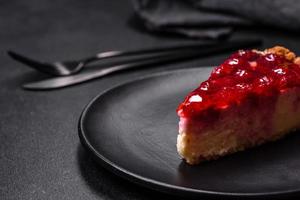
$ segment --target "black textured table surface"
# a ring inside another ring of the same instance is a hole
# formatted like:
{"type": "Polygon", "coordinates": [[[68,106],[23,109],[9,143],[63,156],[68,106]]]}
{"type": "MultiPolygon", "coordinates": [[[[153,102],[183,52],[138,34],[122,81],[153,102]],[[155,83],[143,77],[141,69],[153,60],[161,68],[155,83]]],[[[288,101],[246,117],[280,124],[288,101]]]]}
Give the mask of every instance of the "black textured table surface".
{"type": "MultiPolygon", "coordinates": [[[[84,57],[101,51],[115,49],[132,49],[141,47],[163,45],[178,42],[179,38],[154,36],[135,28],[132,18],[133,9],[129,1],[116,1],[94,0],[89,1],[71,0],[40,1],[36,0],[26,1],[0,1],[0,124],[0,199],[119,199],[174,199],[173,197],[148,190],[126,181],[112,174],[96,164],[86,152],[80,144],[77,133],[77,123],[81,112],[85,105],[96,95],[102,91],[124,82],[144,75],[169,69],[207,65],[215,65],[221,62],[228,54],[219,55],[186,62],[120,73],[80,85],[63,89],[44,92],[35,92],[22,90],[20,84],[46,77],[10,59],[6,54],[6,50],[11,49],[19,51],[43,60],[59,60],[84,57]]],[[[234,37],[258,36],[264,39],[263,48],[278,44],[285,45],[300,54],[300,38],[294,33],[289,33],[284,31],[260,29],[258,30],[240,30],[235,33],[234,37]]]]}

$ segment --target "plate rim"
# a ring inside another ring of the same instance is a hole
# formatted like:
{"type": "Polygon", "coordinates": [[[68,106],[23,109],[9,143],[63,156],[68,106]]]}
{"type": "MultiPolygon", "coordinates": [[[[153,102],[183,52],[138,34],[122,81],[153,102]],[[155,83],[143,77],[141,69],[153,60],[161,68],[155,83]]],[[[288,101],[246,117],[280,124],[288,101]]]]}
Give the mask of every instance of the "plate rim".
{"type": "Polygon", "coordinates": [[[103,167],[113,173],[129,181],[142,186],[161,192],[173,195],[176,194],[180,196],[199,197],[213,197],[234,198],[238,197],[249,198],[267,198],[274,197],[272,198],[281,197],[295,197],[296,194],[300,194],[300,185],[298,189],[286,190],[271,192],[251,192],[247,193],[237,192],[225,192],[208,190],[204,190],[191,188],[169,184],[139,175],[119,166],[108,158],[98,152],[89,141],[84,130],[84,122],[86,119],[89,111],[94,103],[103,96],[110,92],[117,90],[122,87],[124,87],[139,81],[145,80],[170,74],[179,73],[182,71],[196,71],[200,68],[206,67],[207,68],[211,66],[200,66],[202,67],[197,67],[177,69],[158,72],[132,79],[132,80],[123,82],[104,90],[90,100],[88,104],[84,108],[80,115],[78,122],[78,135],[81,143],[85,148],[93,157],[93,159],[103,167]]]}

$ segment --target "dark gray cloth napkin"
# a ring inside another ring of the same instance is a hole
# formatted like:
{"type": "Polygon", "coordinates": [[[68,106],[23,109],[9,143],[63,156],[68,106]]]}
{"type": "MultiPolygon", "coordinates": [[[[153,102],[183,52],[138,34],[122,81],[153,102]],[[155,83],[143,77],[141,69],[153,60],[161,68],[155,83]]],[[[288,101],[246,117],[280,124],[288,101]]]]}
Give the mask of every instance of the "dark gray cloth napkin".
{"type": "Polygon", "coordinates": [[[133,0],[134,7],[137,15],[143,22],[148,30],[153,31],[169,32],[184,35],[189,37],[218,39],[219,38],[230,34],[234,27],[241,26],[262,25],[281,28],[287,30],[300,31],[300,0],[133,0]]]}

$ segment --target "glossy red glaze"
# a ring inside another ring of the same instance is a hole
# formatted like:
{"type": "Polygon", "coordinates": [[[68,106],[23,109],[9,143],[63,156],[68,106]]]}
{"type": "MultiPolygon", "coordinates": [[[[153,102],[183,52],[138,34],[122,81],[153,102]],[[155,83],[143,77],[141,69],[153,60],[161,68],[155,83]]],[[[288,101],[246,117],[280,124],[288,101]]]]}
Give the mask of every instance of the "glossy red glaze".
{"type": "Polygon", "coordinates": [[[205,110],[212,110],[216,111],[224,109],[233,104],[239,104],[247,97],[275,96],[289,88],[300,86],[300,66],[286,59],[285,57],[270,53],[268,54],[263,54],[249,50],[248,51],[240,50],[232,55],[222,64],[213,70],[209,79],[201,83],[199,87],[190,93],[180,105],[177,109],[177,112],[180,117],[188,117],[197,116],[205,110]]]}

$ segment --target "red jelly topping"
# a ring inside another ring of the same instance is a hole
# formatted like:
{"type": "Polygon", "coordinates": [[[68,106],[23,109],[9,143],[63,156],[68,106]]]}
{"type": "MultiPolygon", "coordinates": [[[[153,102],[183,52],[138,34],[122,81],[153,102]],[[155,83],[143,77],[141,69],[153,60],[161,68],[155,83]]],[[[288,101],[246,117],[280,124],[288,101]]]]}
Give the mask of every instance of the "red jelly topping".
{"type": "Polygon", "coordinates": [[[222,64],[213,70],[209,79],[201,83],[199,87],[188,95],[182,103],[177,107],[177,112],[180,117],[185,117],[196,116],[203,111],[209,109],[219,110],[226,109],[229,105],[238,104],[247,97],[252,96],[273,96],[285,91],[286,89],[297,86],[300,86],[300,66],[280,55],[271,53],[263,54],[255,51],[247,50],[249,51],[240,50],[232,55],[222,64]]]}

